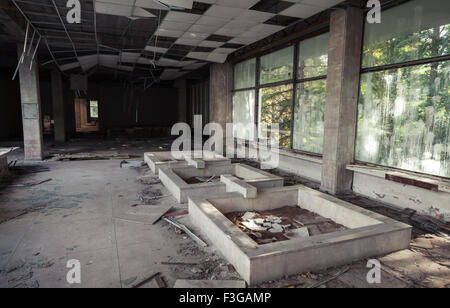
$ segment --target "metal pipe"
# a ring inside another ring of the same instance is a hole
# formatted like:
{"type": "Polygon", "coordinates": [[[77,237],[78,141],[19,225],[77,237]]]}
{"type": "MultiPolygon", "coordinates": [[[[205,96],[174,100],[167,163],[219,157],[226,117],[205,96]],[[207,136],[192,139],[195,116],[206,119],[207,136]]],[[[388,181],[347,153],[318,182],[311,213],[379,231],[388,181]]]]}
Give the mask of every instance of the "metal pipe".
{"type": "Polygon", "coordinates": [[[32,45],[35,37],[36,31],[35,29],[33,32],[33,33],[31,41],[30,40],[30,45],[28,49],[27,55],[29,55],[31,51],[32,45]]]}
{"type": "Polygon", "coordinates": [[[63,27],[68,38],[72,45],[75,55],[76,56],[81,68],[82,68],[83,72],[86,72],[81,64],[81,63],[78,59],[78,55],[74,44],[72,39],[67,29],[61,16],[57,6],[54,0],[51,0],[57,13],[63,27]]]}
{"type": "Polygon", "coordinates": [[[36,45],[36,47],[33,53],[32,60],[31,58],[30,71],[31,71],[34,61],[35,57],[39,47],[42,37],[40,36],[38,41],[36,45]]]}

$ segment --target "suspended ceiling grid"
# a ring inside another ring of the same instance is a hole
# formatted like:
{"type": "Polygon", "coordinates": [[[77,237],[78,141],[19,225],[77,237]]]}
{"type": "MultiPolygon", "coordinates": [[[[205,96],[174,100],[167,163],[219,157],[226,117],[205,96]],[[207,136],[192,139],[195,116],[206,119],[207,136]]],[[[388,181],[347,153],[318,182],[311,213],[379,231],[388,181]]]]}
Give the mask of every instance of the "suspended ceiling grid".
{"type": "MultiPolygon", "coordinates": [[[[101,68],[106,68],[111,72],[128,74],[136,78],[151,78],[155,81],[175,79],[210,62],[222,63],[226,61],[228,55],[243,47],[260,40],[342,2],[342,0],[228,0],[160,0],[81,0],[81,24],[67,24],[66,17],[68,10],[66,0],[5,0],[12,6],[12,1],[18,6],[45,38],[52,56],[46,55],[45,65],[55,64],[65,73],[95,73],[101,68]],[[54,64],[53,57],[57,60],[54,64]]],[[[16,20],[21,19],[20,11],[8,9],[8,14],[16,20]]]]}

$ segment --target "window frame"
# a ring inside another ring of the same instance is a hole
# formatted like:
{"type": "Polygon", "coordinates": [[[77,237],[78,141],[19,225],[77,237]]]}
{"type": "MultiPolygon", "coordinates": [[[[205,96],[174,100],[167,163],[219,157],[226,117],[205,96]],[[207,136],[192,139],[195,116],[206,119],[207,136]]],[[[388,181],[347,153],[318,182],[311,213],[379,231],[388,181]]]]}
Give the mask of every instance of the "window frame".
{"type": "MultiPolygon", "coordinates": [[[[361,45],[360,73],[360,76],[358,94],[358,105],[360,104],[361,96],[362,96],[361,89],[362,77],[364,74],[378,72],[386,71],[408,67],[412,67],[436,63],[450,61],[450,54],[431,57],[395,63],[376,66],[370,67],[363,67],[364,45],[364,38],[361,45]]],[[[387,168],[400,171],[429,177],[433,177],[445,179],[450,179],[443,176],[435,175],[423,172],[403,169],[399,168],[399,167],[383,165],[370,162],[367,162],[357,159],[357,136],[359,129],[359,122],[357,119],[356,123],[355,136],[355,144],[354,157],[353,159],[355,163],[374,166],[378,168],[387,168]]],[[[363,35],[365,35],[366,27],[368,22],[364,22],[363,27],[363,35]]],[[[359,118],[359,109],[356,117],[359,118]]],[[[366,13],[365,16],[366,17],[368,13],[366,13]]],[[[393,8],[391,7],[386,10],[393,8]]]]}
{"type": "MultiPolygon", "coordinates": [[[[232,94],[242,91],[255,91],[255,108],[254,113],[255,125],[259,126],[259,111],[261,102],[260,101],[259,93],[261,89],[292,84],[293,86],[293,96],[291,110],[291,144],[290,148],[284,148],[280,147],[280,149],[290,151],[294,153],[303,154],[310,156],[323,157],[323,154],[319,154],[300,150],[294,149],[294,127],[295,109],[297,94],[297,89],[299,84],[319,80],[327,80],[327,75],[323,75],[306,78],[299,78],[299,58],[300,44],[304,41],[322,35],[329,33],[329,30],[317,32],[313,35],[305,37],[299,40],[292,41],[287,44],[277,47],[257,56],[244,59],[233,64],[233,85],[232,94]],[[261,65],[261,58],[265,55],[273,53],[283,49],[291,47],[292,45],[294,48],[293,57],[293,78],[288,80],[265,84],[261,85],[260,81],[261,65]],[[255,58],[256,60],[255,87],[251,87],[242,89],[236,89],[234,79],[236,72],[236,65],[255,58]]],[[[256,139],[255,141],[260,142],[259,133],[259,129],[258,129],[256,139]]]]}

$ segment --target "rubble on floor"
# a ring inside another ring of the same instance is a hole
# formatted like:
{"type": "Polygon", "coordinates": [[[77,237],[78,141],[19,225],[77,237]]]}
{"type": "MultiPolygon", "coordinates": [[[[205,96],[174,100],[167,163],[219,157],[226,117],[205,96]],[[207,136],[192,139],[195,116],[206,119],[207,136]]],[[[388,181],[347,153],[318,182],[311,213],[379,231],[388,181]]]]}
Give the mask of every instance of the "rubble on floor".
{"type": "Polygon", "coordinates": [[[191,184],[199,184],[206,183],[219,182],[220,180],[220,176],[213,176],[211,177],[190,177],[192,178],[185,179],[186,183],[191,184]]]}
{"type": "Polygon", "coordinates": [[[307,238],[311,236],[346,230],[345,227],[336,223],[330,219],[325,218],[297,206],[287,206],[274,210],[258,212],[235,212],[224,215],[247,234],[256,242],[261,245],[293,239],[307,238]]]}

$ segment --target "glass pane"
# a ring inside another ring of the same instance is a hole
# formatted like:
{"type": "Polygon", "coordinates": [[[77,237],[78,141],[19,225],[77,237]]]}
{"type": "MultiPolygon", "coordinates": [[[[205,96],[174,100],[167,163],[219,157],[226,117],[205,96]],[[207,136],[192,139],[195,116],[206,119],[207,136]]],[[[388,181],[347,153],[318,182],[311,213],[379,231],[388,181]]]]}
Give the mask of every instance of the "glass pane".
{"type": "Polygon", "coordinates": [[[233,98],[233,115],[234,133],[234,137],[247,140],[254,140],[255,138],[254,123],[255,125],[255,93],[254,89],[249,91],[243,91],[235,92],[233,98]]]}
{"type": "Polygon", "coordinates": [[[450,61],[364,74],[362,76],[356,156],[357,160],[445,177],[450,177],[450,85],[450,61]]]}
{"type": "Polygon", "coordinates": [[[372,24],[366,23],[363,53],[363,67],[370,67],[403,62],[449,54],[450,50],[450,1],[434,0],[416,0],[382,12],[382,17],[381,24],[372,24]]]}
{"type": "Polygon", "coordinates": [[[244,62],[238,63],[240,64],[235,65],[234,71],[234,75],[235,89],[243,89],[248,88],[255,87],[256,77],[256,58],[244,62]]]}
{"type": "Polygon", "coordinates": [[[90,118],[98,118],[98,102],[96,101],[90,101],[90,118]]]}
{"type": "Polygon", "coordinates": [[[326,100],[326,80],[316,80],[318,81],[307,82],[297,85],[297,94],[294,117],[294,128],[293,149],[319,154],[323,154],[324,121],[324,116],[326,100]]]}
{"type": "Polygon", "coordinates": [[[293,71],[294,47],[292,46],[261,57],[260,80],[260,84],[265,84],[288,80],[293,79],[293,71]]]}
{"type": "Polygon", "coordinates": [[[321,35],[301,42],[299,46],[299,67],[298,78],[301,79],[310,78],[314,77],[327,75],[328,63],[328,54],[329,34],[328,33],[321,35]]]}
{"type": "Polygon", "coordinates": [[[283,148],[291,148],[291,117],[293,94],[293,85],[291,84],[279,86],[260,89],[259,123],[259,124],[264,123],[267,125],[268,132],[263,132],[260,125],[259,130],[260,136],[268,136],[272,131],[272,125],[279,123],[279,145],[283,148]]]}

